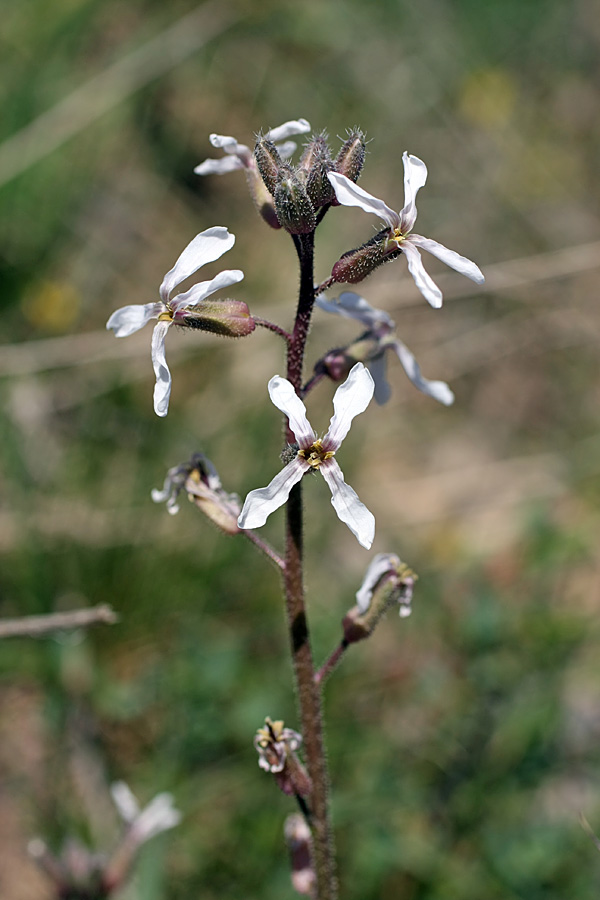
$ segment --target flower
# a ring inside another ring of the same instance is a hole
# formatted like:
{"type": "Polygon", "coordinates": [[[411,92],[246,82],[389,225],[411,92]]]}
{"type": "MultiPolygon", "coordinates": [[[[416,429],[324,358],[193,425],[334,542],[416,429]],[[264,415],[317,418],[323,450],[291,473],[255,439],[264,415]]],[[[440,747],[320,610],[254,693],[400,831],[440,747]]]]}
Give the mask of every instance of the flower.
{"type": "MultiPolygon", "coordinates": [[[[216,134],[212,133],[209,138],[213,147],[224,150],[225,156],[220,159],[207,159],[195,168],[194,172],[199,175],[222,174],[241,169],[251,169],[256,166],[252,151],[246,145],[238,143],[234,137],[216,134]]],[[[297,146],[295,142],[286,140],[290,136],[310,132],[311,125],[304,119],[289,121],[269,131],[264,135],[264,139],[272,142],[285,141],[277,147],[280,157],[284,159],[289,158],[294,152],[297,146]]]]}
{"type": "MultiPolygon", "coordinates": [[[[167,415],[171,388],[171,375],[165,358],[165,336],[172,323],[215,330],[215,303],[207,311],[207,323],[202,323],[202,302],[213,293],[242,280],[244,276],[241,270],[225,270],[211,280],[195,284],[187,291],[170,299],[171,292],[180,284],[204,265],[218,259],[234,245],[235,237],[224,227],[212,227],[197,235],[184,250],[173,267],[164,277],[159,290],[161,301],[142,305],[129,305],[116,310],[110,317],[106,325],[107,329],[113,329],[116,337],[128,336],[139,330],[151,319],[157,319],[152,340],[152,360],[156,378],[154,393],[154,409],[157,415],[163,417],[167,415]]],[[[255,326],[244,303],[233,301],[225,301],[226,318],[232,322],[232,326],[219,322],[219,333],[240,334],[249,333],[255,326]]]]}
{"type": "Polygon", "coordinates": [[[289,381],[277,375],[270,380],[268,387],[271,400],[288,418],[290,427],[298,444],[297,455],[275,477],[267,487],[251,491],[246,498],[237,523],[241,529],[254,529],[264,525],[269,515],[285,503],[293,486],[309,471],[319,469],[332,492],[331,502],[338,516],[349,528],[363,547],[370,549],[374,537],[375,523],[373,515],[362,503],[352,488],[345,483],[344,476],[334,456],[348,432],[353,418],[366,409],[373,395],[374,383],[369,372],[362,363],[357,363],[350,372],[347,379],[336,391],[333,402],[334,412],[328,431],[323,439],[317,439],[306,415],[306,408],[289,381]]]}
{"type": "Polygon", "coordinates": [[[284,726],[284,721],[273,721],[268,716],[265,720],[265,726],[259,729],[254,739],[254,744],[259,756],[259,765],[263,770],[273,773],[279,773],[283,771],[288,755],[297,750],[302,742],[302,736],[293,730],[284,726]]]}
{"type": "MultiPolygon", "coordinates": [[[[375,382],[374,398],[378,404],[384,404],[389,398],[391,389],[386,379],[386,364],[385,355],[388,348],[396,354],[407,376],[417,389],[446,406],[452,405],[455,395],[444,381],[431,381],[423,377],[419,366],[414,356],[402,341],[395,334],[395,324],[386,312],[372,307],[364,298],[353,292],[342,292],[337,301],[329,301],[318,296],[316,303],[324,311],[356,320],[366,326],[368,331],[358,339],[357,345],[372,339],[374,346],[368,349],[365,361],[375,382]]],[[[322,364],[328,371],[328,357],[338,359],[340,352],[333,351],[323,359],[322,364]]],[[[352,358],[353,344],[347,350],[347,355],[352,358]]]]}
{"type": "Polygon", "coordinates": [[[241,506],[237,494],[228,494],[223,488],[217,470],[211,461],[203,453],[195,453],[189,462],[170,468],[167,473],[162,490],[153,489],[151,493],[152,499],[155,503],[165,502],[167,511],[172,515],[179,512],[179,495],[184,490],[190,501],[194,502],[209,519],[226,533],[233,535],[240,533],[237,522],[241,506]]]}
{"type": "Polygon", "coordinates": [[[165,792],[157,794],[144,809],[140,809],[138,802],[128,786],[125,782],[121,781],[111,784],[111,794],[118,812],[125,824],[134,843],[138,846],[160,833],[174,827],[181,822],[181,814],[173,805],[173,796],[169,793],[165,792]]]}
{"type": "Polygon", "coordinates": [[[411,232],[417,218],[416,197],[418,190],[426,184],[427,168],[423,161],[405,151],[403,155],[405,202],[403,209],[398,214],[382,201],[361,188],[344,176],[334,172],[329,172],[328,177],[334,188],[340,205],[355,206],[375,215],[385,222],[389,230],[385,241],[384,254],[401,251],[406,255],[409,271],[421,293],[434,308],[441,307],[443,298],[441,291],[425,270],[418,247],[422,248],[440,259],[452,268],[479,284],[483,283],[484,276],[476,264],[439,243],[411,232]]]}
{"type": "MultiPolygon", "coordinates": [[[[411,604],[416,576],[395,554],[381,553],[375,555],[366,572],[361,586],[356,595],[357,606],[361,616],[365,616],[371,607],[374,594],[384,581],[393,588],[391,599],[399,604],[399,615],[404,618],[411,614],[411,604]]],[[[386,605],[390,601],[386,596],[386,605]]]]}

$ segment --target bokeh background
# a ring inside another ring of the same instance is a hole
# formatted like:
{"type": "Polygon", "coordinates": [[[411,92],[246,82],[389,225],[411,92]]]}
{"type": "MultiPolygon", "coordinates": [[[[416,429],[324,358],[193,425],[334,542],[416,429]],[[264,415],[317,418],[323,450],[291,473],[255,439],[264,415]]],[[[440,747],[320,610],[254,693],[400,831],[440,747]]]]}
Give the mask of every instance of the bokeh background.
{"type": "MultiPolygon", "coordinates": [[[[482,289],[427,259],[447,298],[441,312],[427,308],[400,260],[378,271],[361,287],[369,302],[389,310],[427,376],[451,382],[457,402],[448,410],[414,391],[399,367],[390,365],[391,402],[356,419],[341,459],[347,478],[378,519],[374,551],[397,551],[420,575],[411,619],[389,615],[371,640],[353,648],[326,688],[327,730],[343,900],[592,899],[599,893],[600,857],[579,816],[600,831],[600,684],[599,575],[600,449],[598,330],[600,87],[600,8],[595,0],[454,0],[302,0],[225,0],[201,3],[100,0],[32,0],[2,5],[0,143],[2,330],[0,353],[0,606],[3,616],[43,613],[110,602],[121,623],[84,633],[0,643],[0,894],[4,900],[51,900],[51,887],[26,856],[27,840],[40,834],[57,850],[69,835],[106,850],[118,833],[107,785],[124,778],[143,802],[160,790],[172,790],[185,821],[148,848],[124,897],[138,900],[292,897],[281,826],[292,805],[257,767],[251,736],[267,714],[297,724],[277,573],[242,539],[225,539],[187,502],[174,519],[149,499],[169,468],[201,449],[217,464],[225,489],[242,494],[267,482],[277,469],[281,423],[265,392],[268,378],[282,369],[282,347],[267,331],[237,342],[172,331],[166,344],[175,384],[167,420],[153,415],[150,329],[120,342],[103,327],[117,306],[154,300],[162,277],[195,232],[224,223],[238,238],[223,264],[247,273],[234,295],[285,327],[292,321],[297,280],[292,242],[257,219],[241,173],[200,179],[192,168],[212,154],[207,135],[214,130],[250,142],[255,131],[303,115],[337,145],[347,126],[361,125],[371,142],[361,184],[397,208],[402,205],[402,150],[424,158],[431,176],[419,199],[419,230],[480,263],[488,278],[482,289]]],[[[339,639],[341,622],[370,558],[334,516],[325,487],[316,479],[306,490],[308,589],[316,658],[324,658],[339,639]]],[[[329,213],[318,234],[317,275],[324,279],[338,255],[369,237],[375,222],[356,209],[329,213]]],[[[356,335],[352,324],[318,313],[311,336],[310,359],[356,335]]],[[[311,420],[325,430],[334,387],[322,382],[309,399],[311,420]]],[[[263,531],[281,547],[281,512],[263,531]]]]}

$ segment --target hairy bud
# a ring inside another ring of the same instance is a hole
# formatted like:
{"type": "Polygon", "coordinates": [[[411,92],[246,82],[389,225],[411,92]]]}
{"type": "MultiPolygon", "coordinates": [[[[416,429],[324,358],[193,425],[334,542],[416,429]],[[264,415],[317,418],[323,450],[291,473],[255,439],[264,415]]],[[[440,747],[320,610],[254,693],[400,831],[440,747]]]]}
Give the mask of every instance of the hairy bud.
{"type": "Polygon", "coordinates": [[[225,300],[204,300],[201,305],[180,312],[177,324],[228,337],[241,337],[250,334],[255,328],[255,323],[245,302],[227,299],[225,300]]]}
{"type": "Polygon", "coordinates": [[[254,157],[259,171],[265,185],[270,194],[274,195],[275,189],[279,179],[281,170],[284,165],[276,146],[273,142],[259,136],[256,143],[254,151],[254,157]]]}
{"type": "Polygon", "coordinates": [[[327,140],[326,131],[314,136],[307,145],[296,172],[300,175],[304,174],[306,190],[314,208],[317,209],[333,200],[335,196],[334,189],[327,177],[327,173],[333,169],[333,163],[327,140]]]}
{"type": "Polygon", "coordinates": [[[357,182],[364,164],[365,156],[365,143],[363,131],[356,129],[350,132],[348,138],[340,150],[334,162],[334,171],[347,177],[353,182],[357,182]]]}
{"type": "Polygon", "coordinates": [[[334,265],[332,271],[332,277],[335,282],[355,284],[360,282],[381,265],[397,257],[402,252],[397,243],[390,240],[390,228],[385,228],[360,247],[344,254],[334,265]]]}
{"type": "Polygon", "coordinates": [[[314,209],[306,189],[299,178],[290,166],[286,166],[282,172],[274,193],[275,207],[278,219],[282,227],[292,234],[303,234],[313,232],[316,226],[316,218],[314,209]]]}

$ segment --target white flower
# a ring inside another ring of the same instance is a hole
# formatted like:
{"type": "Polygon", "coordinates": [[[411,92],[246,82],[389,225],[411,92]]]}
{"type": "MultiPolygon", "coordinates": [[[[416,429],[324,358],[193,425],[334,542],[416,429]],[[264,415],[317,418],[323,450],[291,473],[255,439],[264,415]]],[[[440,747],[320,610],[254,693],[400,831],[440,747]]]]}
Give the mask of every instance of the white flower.
{"type": "Polygon", "coordinates": [[[173,796],[169,793],[161,793],[155,796],[145,808],[141,810],[135,797],[126,783],[121,781],[114,783],[111,787],[111,793],[119,814],[128,828],[129,834],[138,846],[160,833],[174,827],[181,822],[181,814],[173,805],[173,796]]]}
{"type": "Polygon", "coordinates": [[[323,439],[317,439],[306,415],[306,408],[289,381],[279,376],[272,377],[268,386],[270,397],[275,406],[286,415],[299,447],[297,455],[271,482],[267,487],[251,491],[246,499],[237,523],[241,529],[254,529],[264,525],[269,515],[285,503],[293,486],[311,469],[319,469],[332,492],[331,502],[339,518],[347,525],[363,547],[370,549],[374,537],[375,523],[373,515],[362,503],[352,488],[345,483],[344,476],[334,456],[348,432],[353,418],[366,409],[373,395],[374,381],[362,363],[357,363],[350,372],[347,379],[336,391],[333,402],[334,412],[328,431],[323,439]]]}
{"type": "MultiPolygon", "coordinates": [[[[236,139],[230,136],[216,134],[212,133],[209,138],[213,147],[223,150],[225,154],[224,158],[216,159],[209,158],[195,168],[194,172],[199,175],[222,174],[241,169],[250,169],[256,167],[252,151],[246,145],[238,143],[236,139]]],[[[294,152],[297,146],[295,142],[286,140],[290,136],[309,132],[311,128],[309,123],[304,119],[289,121],[271,130],[264,135],[264,139],[274,142],[285,141],[277,147],[281,159],[289,158],[294,152]]]]}
{"type": "Polygon", "coordinates": [[[165,358],[165,336],[172,323],[185,324],[186,315],[200,309],[203,301],[215,291],[229,286],[242,280],[244,276],[241,270],[225,270],[211,280],[195,284],[187,291],[170,299],[171,292],[180,284],[204,265],[218,259],[234,245],[235,237],[224,227],[211,227],[197,235],[184,250],[173,267],[164,277],[159,290],[161,301],[142,305],[129,305],[115,311],[108,320],[106,329],[113,329],[116,337],[128,336],[139,330],[151,319],[158,319],[152,337],[152,360],[156,378],[154,393],[154,409],[157,415],[163,417],[167,415],[171,388],[171,375],[165,358]]]}
{"type": "Polygon", "coordinates": [[[441,307],[443,298],[440,290],[425,270],[418,247],[422,248],[440,259],[447,265],[479,284],[483,283],[484,276],[476,264],[439,243],[419,235],[411,233],[417,217],[416,196],[419,189],[425,185],[427,177],[427,168],[423,161],[405,151],[403,155],[405,204],[399,214],[391,209],[381,200],[370,194],[343,175],[332,172],[328,173],[328,177],[335,190],[337,199],[341,205],[358,207],[377,216],[390,228],[389,242],[406,255],[409,270],[417,287],[432,306],[436,308],[441,307]]]}
{"type": "Polygon", "coordinates": [[[373,308],[364,298],[353,292],[342,292],[337,301],[329,301],[318,296],[316,303],[324,311],[355,320],[368,327],[367,337],[372,337],[376,342],[375,350],[365,361],[375,381],[375,399],[378,404],[384,404],[389,398],[391,389],[386,379],[386,352],[389,348],[396,354],[407,376],[416,388],[444,405],[449,406],[454,402],[454,394],[444,381],[431,381],[423,377],[419,366],[413,354],[397,336],[395,332],[395,324],[389,315],[384,311],[373,308]]]}

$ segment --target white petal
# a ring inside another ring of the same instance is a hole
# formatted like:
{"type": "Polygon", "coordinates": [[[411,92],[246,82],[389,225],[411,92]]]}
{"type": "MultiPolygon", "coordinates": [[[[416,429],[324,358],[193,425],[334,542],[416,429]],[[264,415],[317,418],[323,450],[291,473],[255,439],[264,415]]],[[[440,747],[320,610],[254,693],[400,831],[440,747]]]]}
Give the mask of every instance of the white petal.
{"type": "Polygon", "coordinates": [[[182,307],[188,307],[197,305],[213,293],[219,290],[230,286],[243,280],[245,274],[240,270],[224,270],[211,280],[198,283],[194,285],[187,292],[175,296],[170,304],[173,312],[182,307]]]}
{"type": "Polygon", "coordinates": [[[135,841],[139,844],[146,842],[156,835],[179,824],[181,820],[181,813],[173,805],[173,796],[166,792],[157,795],[142,811],[133,824],[132,835],[135,841]]]}
{"type": "Polygon", "coordinates": [[[113,801],[121,818],[125,823],[129,824],[135,820],[140,812],[139,804],[132,792],[126,783],[121,780],[112,784],[110,788],[113,801]]]}
{"type": "Polygon", "coordinates": [[[364,411],[372,399],[375,385],[372,376],[361,362],[354,365],[344,383],[338,387],[333,399],[334,413],[330,421],[329,429],[323,441],[324,450],[337,450],[349,431],[353,418],[364,411]]]}
{"type": "Polygon", "coordinates": [[[165,308],[163,303],[152,303],[143,305],[130,305],[121,308],[112,313],[106,325],[106,329],[113,329],[116,337],[123,337],[131,335],[143,327],[150,319],[158,317],[165,308]]]}
{"type": "Polygon", "coordinates": [[[412,241],[412,235],[402,243],[401,248],[406,256],[408,265],[409,271],[414,280],[417,287],[430,304],[435,308],[439,308],[442,306],[443,298],[441,291],[425,270],[422,261],[420,253],[412,241]]]}
{"type": "Polygon", "coordinates": [[[251,151],[247,146],[240,143],[232,136],[222,135],[213,133],[209,137],[211,145],[216,148],[221,149],[228,154],[238,156],[242,158],[251,156],[251,151]]]}
{"type": "Polygon", "coordinates": [[[173,267],[165,276],[161,285],[159,293],[165,304],[173,289],[202,266],[218,259],[235,244],[235,236],[229,233],[226,227],[217,226],[208,229],[197,235],[184,250],[173,267]]]}
{"type": "Polygon", "coordinates": [[[292,141],[286,141],[277,145],[277,150],[281,159],[284,160],[290,158],[296,150],[297,146],[296,142],[292,141]]]}
{"type": "Polygon", "coordinates": [[[414,356],[402,341],[396,340],[390,344],[390,345],[396,353],[405,372],[410,380],[417,389],[446,406],[451,405],[454,401],[454,394],[446,383],[442,381],[431,381],[423,377],[419,366],[414,356]]]}
{"type": "Polygon", "coordinates": [[[266,134],[264,139],[275,142],[284,140],[294,135],[308,133],[311,129],[309,122],[305,119],[290,120],[275,128],[270,129],[266,134]]]}
{"type": "Polygon", "coordinates": [[[384,311],[373,308],[363,297],[353,292],[347,291],[341,293],[337,301],[329,301],[318,296],[316,302],[317,306],[327,312],[358,321],[370,328],[383,324],[391,328],[395,325],[389,315],[384,311]]]}
{"type": "Polygon", "coordinates": [[[340,520],[346,524],[363,547],[370,549],[373,541],[375,530],[375,520],[373,515],[359,499],[354,490],[346,484],[341,470],[335,459],[330,459],[320,465],[320,470],[330,489],[332,495],[331,502],[340,520]]]}
{"type": "Polygon", "coordinates": [[[154,329],[152,341],[152,359],[156,380],[154,391],[154,410],[158,416],[163,417],[167,415],[171,390],[171,375],[166,362],[165,351],[165,337],[171,322],[159,321],[154,329]]]}
{"type": "Polygon", "coordinates": [[[328,172],[328,178],[334,189],[338,200],[342,205],[358,207],[369,213],[376,215],[393,229],[399,227],[400,219],[397,213],[388,207],[385,203],[361,188],[345,176],[334,172],[328,172]]]}
{"type": "Polygon", "coordinates": [[[277,375],[269,381],[268,388],[271,400],[276,407],[288,417],[290,427],[300,447],[305,448],[309,447],[314,443],[316,436],[307,418],[305,405],[297,395],[292,385],[288,380],[277,375]]]}
{"type": "Polygon", "coordinates": [[[238,527],[242,529],[254,529],[264,525],[269,515],[285,503],[293,486],[300,481],[305,473],[310,467],[305,461],[297,457],[275,476],[267,487],[254,490],[249,493],[246,498],[238,520],[238,527]]]}
{"type": "Polygon", "coordinates": [[[244,163],[236,156],[226,156],[219,159],[208,158],[193,169],[194,173],[199,175],[224,174],[245,168],[244,163]]]}
{"type": "Polygon", "coordinates": [[[380,553],[375,555],[366,572],[360,589],[356,593],[356,598],[358,607],[361,614],[363,614],[368,610],[374,590],[381,578],[389,572],[397,572],[400,565],[400,559],[396,554],[380,553]]]}
{"type": "Polygon", "coordinates": [[[368,361],[368,367],[375,383],[374,398],[378,405],[383,405],[388,401],[391,395],[391,389],[386,377],[386,362],[384,352],[368,361]]]}
{"type": "Polygon", "coordinates": [[[404,192],[405,196],[404,207],[400,214],[402,222],[402,232],[407,233],[412,230],[417,217],[416,202],[416,197],[419,189],[425,185],[428,173],[425,163],[417,157],[409,154],[405,151],[403,154],[404,176],[404,192]]]}
{"type": "Polygon", "coordinates": [[[478,284],[482,284],[485,279],[483,274],[477,265],[473,262],[435,241],[413,233],[407,240],[430,253],[438,258],[447,265],[478,284]]]}

